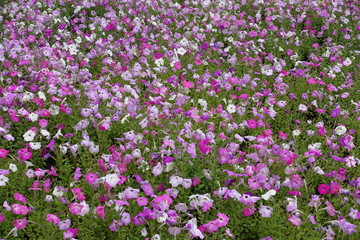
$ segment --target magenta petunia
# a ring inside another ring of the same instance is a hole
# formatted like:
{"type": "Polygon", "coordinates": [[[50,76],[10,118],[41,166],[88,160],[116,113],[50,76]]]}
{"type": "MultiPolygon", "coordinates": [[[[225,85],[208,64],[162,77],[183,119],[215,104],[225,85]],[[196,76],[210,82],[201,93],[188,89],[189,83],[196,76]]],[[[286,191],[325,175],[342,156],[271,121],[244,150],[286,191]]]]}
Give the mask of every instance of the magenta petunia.
{"type": "Polygon", "coordinates": [[[26,204],[27,199],[21,194],[19,193],[15,193],[14,196],[15,199],[21,202],[26,204]]]}
{"type": "Polygon", "coordinates": [[[105,213],[105,209],[104,211],[105,207],[103,206],[97,206],[96,208],[96,212],[98,216],[102,219],[104,219],[105,213]]]}
{"type": "Polygon", "coordinates": [[[64,232],[63,233],[63,238],[66,239],[71,239],[76,237],[78,232],[78,229],[76,228],[71,228],[73,229],[68,229],[64,232]]]}
{"type": "Polygon", "coordinates": [[[247,124],[249,128],[253,129],[257,127],[258,124],[256,120],[252,119],[248,119],[250,120],[247,120],[247,124]]]}
{"type": "Polygon", "coordinates": [[[9,151],[5,149],[0,149],[0,158],[6,158],[8,153],[9,153],[9,151]]]}
{"type": "Polygon", "coordinates": [[[61,220],[55,215],[51,214],[47,214],[46,218],[46,222],[47,221],[51,223],[57,224],[61,222],[61,220]]]}
{"type": "Polygon", "coordinates": [[[98,178],[96,174],[91,172],[91,173],[86,174],[85,179],[88,183],[92,185],[97,183],[98,178]]]}
{"type": "Polygon", "coordinates": [[[301,219],[297,216],[295,215],[291,215],[287,220],[291,222],[292,224],[296,226],[300,226],[302,223],[301,219]]]}
{"type": "Polygon", "coordinates": [[[320,194],[324,194],[323,195],[328,193],[329,191],[329,186],[325,184],[321,184],[318,186],[318,190],[320,194]]]}
{"type": "Polygon", "coordinates": [[[27,219],[25,218],[22,219],[14,220],[13,224],[17,230],[19,230],[25,228],[27,225],[27,219]]]}
{"type": "Polygon", "coordinates": [[[17,215],[26,215],[29,211],[28,207],[25,206],[20,204],[13,204],[11,205],[12,211],[13,213],[17,215]]]}

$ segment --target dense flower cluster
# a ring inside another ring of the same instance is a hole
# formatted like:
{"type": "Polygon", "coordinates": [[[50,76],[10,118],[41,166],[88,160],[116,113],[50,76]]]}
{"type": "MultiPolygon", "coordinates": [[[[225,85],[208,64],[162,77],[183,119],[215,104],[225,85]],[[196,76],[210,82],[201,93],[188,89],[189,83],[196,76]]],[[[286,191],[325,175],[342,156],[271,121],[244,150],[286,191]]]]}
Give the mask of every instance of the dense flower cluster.
{"type": "Polygon", "coordinates": [[[140,236],[148,240],[177,238],[210,239],[291,239],[289,229],[301,230],[303,239],[333,239],[339,235],[359,236],[360,212],[359,132],[360,110],[359,78],[360,8],[354,1],[276,0],[154,1],[102,0],[69,1],[61,0],[31,1],[18,0],[9,2],[0,8],[0,237],[6,238],[10,236],[33,239],[46,239],[50,233],[56,239],[98,239],[140,236]],[[272,225],[283,230],[272,231],[272,225]]]}

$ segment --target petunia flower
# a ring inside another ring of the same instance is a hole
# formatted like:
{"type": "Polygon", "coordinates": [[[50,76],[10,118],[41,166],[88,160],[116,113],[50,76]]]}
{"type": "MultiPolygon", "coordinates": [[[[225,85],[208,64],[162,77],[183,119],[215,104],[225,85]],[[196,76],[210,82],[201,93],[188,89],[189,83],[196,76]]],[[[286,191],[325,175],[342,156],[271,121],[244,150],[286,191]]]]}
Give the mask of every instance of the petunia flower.
{"type": "Polygon", "coordinates": [[[242,212],[242,214],[245,218],[246,217],[253,215],[256,210],[256,207],[255,209],[252,205],[252,207],[245,207],[242,212]]]}
{"type": "Polygon", "coordinates": [[[51,214],[47,214],[46,219],[46,221],[51,222],[49,223],[57,224],[61,222],[61,220],[55,215],[51,214]]]}
{"type": "Polygon", "coordinates": [[[257,121],[253,119],[249,119],[248,121],[247,119],[247,126],[252,129],[257,128],[257,121]]]}
{"type": "Polygon", "coordinates": [[[332,204],[328,201],[326,201],[325,204],[326,205],[328,206],[325,208],[328,213],[330,216],[334,216],[336,213],[335,209],[332,204]]]}
{"type": "Polygon", "coordinates": [[[347,222],[343,216],[341,216],[337,219],[339,219],[337,222],[337,223],[342,230],[347,234],[349,234],[349,235],[354,233],[358,231],[354,228],[357,228],[357,225],[355,225],[349,222],[347,222]]]}
{"type": "Polygon", "coordinates": [[[244,194],[240,197],[240,202],[241,202],[246,205],[251,206],[257,202],[257,201],[261,199],[261,198],[256,196],[252,196],[246,193],[244,194]]]}
{"type": "Polygon", "coordinates": [[[330,192],[330,194],[338,194],[342,188],[337,182],[331,182],[329,186],[328,185],[330,192]]]}
{"type": "Polygon", "coordinates": [[[287,139],[288,136],[289,135],[284,133],[280,131],[278,133],[280,139],[285,140],[287,139]]]}
{"type": "Polygon", "coordinates": [[[318,186],[318,190],[320,194],[324,194],[323,195],[328,193],[329,191],[329,186],[325,184],[321,184],[318,186]]]}
{"type": "Polygon", "coordinates": [[[8,153],[9,153],[9,151],[5,149],[0,149],[0,158],[4,158],[5,159],[6,158],[8,153]]]}
{"type": "Polygon", "coordinates": [[[158,162],[156,166],[153,168],[152,172],[154,176],[156,176],[160,175],[163,171],[163,167],[161,163],[162,162],[158,162]]]}
{"type": "Polygon", "coordinates": [[[260,196],[265,200],[268,200],[272,197],[270,196],[275,196],[277,192],[275,191],[277,190],[272,189],[270,190],[264,194],[260,196]]]}
{"type": "Polygon", "coordinates": [[[299,217],[295,215],[291,215],[287,220],[291,222],[292,224],[296,226],[300,226],[302,222],[300,218],[299,217]]]}
{"type": "Polygon", "coordinates": [[[69,228],[71,224],[71,220],[69,219],[65,219],[67,220],[62,221],[57,224],[60,230],[64,230],[69,228]]]}
{"type": "Polygon", "coordinates": [[[19,193],[15,193],[14,195],[14,199],[15,199],[26,204],[27,199],[21,194],[19,193]]]}
{"type": "Polygon", "coordinates": [[[78,229],[76,228],[71,228],[73,229],[68,229],[64,232],[63,233],[63,238],[66,239],[71,239],[76,237],[78,232],[78,229]]]}
{"type": "Polygon", "coordinates": [[[96,174],[91,172],[91,173],[86,174],[85,179],[88,183],[92,185],[96,184],[98,178],[96,174]]]}
{"type": "Polygon", "coordinates": [[[99,217],[100,219],[104,219],[105,211],[104,212],[105,207],[103,206],[97,206],[96,209],[96,213],[99,217]]]}
{"type": "Polygon", "coordinates": [[[19,230],[25,228],[27,225],[27,219],[25,218],[22,219],[14,220],[13,224],[17,230],[19,230]]]}
{"type": "Polygon", "coordinates": [[[272,211],[273,213],[273,208],[269,207],[270,206],[265,206],[261,204],[260,206],[259,213],[260,213],[262,217],[271,217],[272,211]]]}
{"type": "Polygon", "coordinates": [[[140,206],[146,206],[148,203],[148,199],[145,197],[140,197],[136,198],[137,205],[140,206]]]}
{"type": "Polygon", "coordinates": [[[116,174],[107,174],[105,177],[105,182],[111,186],[111,187],[115,187],[118,183],[120,180],[119,176],[116,174]]]}

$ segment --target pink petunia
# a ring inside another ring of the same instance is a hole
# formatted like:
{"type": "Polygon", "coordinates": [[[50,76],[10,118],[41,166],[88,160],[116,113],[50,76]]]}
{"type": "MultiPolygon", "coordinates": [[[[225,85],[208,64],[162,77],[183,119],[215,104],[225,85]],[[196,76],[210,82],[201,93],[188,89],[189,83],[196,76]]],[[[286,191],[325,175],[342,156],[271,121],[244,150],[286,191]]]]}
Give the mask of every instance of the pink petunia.
{"type": "Polygon", "coordinates": [[[300,226],[302,222],[300,218],[294,215],[291,215],[287,220],[291,222],[292,224],[296,226],[300,226]]]}
{"type": "Polygon", "coordinates": [[[21,148],[23,149],[19,149],[18,152],[17,150],[18,156],[20,159],[21,160],[24,162],[32,158],[32,153],[31,149],[25,148],[21,148]]]}
{"type": "Polygon", "coordinates": [[[146,196],[150,196],[154,195],[154,191],[152,185],[145,183],[147,184],[143,184],[142,183],[141,188],[144,192],[146,196]]]}
{"type": "Polygon", "coordinates": [[[229,217],[225,214],[218,212],[220,213],[217,213],[218,218],[215,221],[217,226],[219,227],[223,227],[227,225],[229,221],[229,217]]]}
{"type": "Polygon", "coordinates": [[[175,62],[177,63],[174,63],[175,68],[177,69],[181,69],[182,67],[181,63],[179,62],[175,62]]]}
{"type": "Polygon", "coordinates": [[[196,187],[200,182],[201,180],[198,178],[194,177],[193,179],[192,177],[192,186],[196,187]]]}
{"type": "Polygon", "coordinates": [[[256,210],[256,208],[251,207],[253,208],[251,208],[247,207],[243,209],[245,210],[242,211],[242,215],[245,217],[253,215],[256,210]]]}
{"type": "Polygon", "coordinates": [[[154,199],[152,203],[152,207],[157,210],[163,211],[167,210],[172,203],[174,201],[166,194],[165,194],[161,196],[158,196],[154,199]]]}
{"type": "Polygon", "coordinates": [[[307,79],[307,81],[308,83],[313,85],[316,84],[316,80],[312,78],[311,78],[307,79]]]}
{"type": "Polygon", "coordinates": [[[284,133],[280,131],[278,133],[280,139],[285,140],[287,139],[288,136],[289,135],[284,133]]]}
{"type": "Polygon", "coordinates": [[[91,173],[86,174],[85,179],[88,183],[92,185],[95,184],[96,184],[98,178],[96,174],[91,172],[91,173]]]}
{"type": "Polygon", "coordinates": [[[13,213],[19,215],[26,215],[29,211],[28,207],[25,206],[20,204],[13,204],[11,205],[12,211],[13,213]]]}
{"type": "Polygon", "coordinates": [[[163,54],[160,52],[156,52],[154,55],[156,59],[159,59],[163,57],[163,54]]]}
{"type": "Polygon", "coordinates": [[[337,182],[331,182],[329,186],[330,194],[338,194],[342,188],[337,182]]]}
{"type": "Polygon", "coordinates": [[[206,155],[210,153],[212,149],[208,145],[210,141],[207,137],[206,139],[200,142],[199,145],[199,149],[202,154],[206,155]]]}
{"type": "Polygon", "coordinates": [[[21,194],[17,193],[14,194],[14,199],[16,199],[18,201],[22,202],[26,204],[27,199],[21,194]]]}
{"type": "Polygon", "coordinates": [[[104,212],[105,207],[103,206],[97,206],[96,208],[96,212],[98,216],[102,219],[104,219],[105,211],[104,212]]]}
{"type": "Polygon", "coordinates": [[[248,36],[251,37],[256,37],[257,35],[257,33],[253,30],[249,32],[248,31],[248,36]]]}
{"type": "Polygon", "coordinates": [[[61,222],[61,220],[55,215],[51,214],[47,214],[46,219],[46,221],[51,222],[49,223],[57,224],[61,222]]]}
{"type": "Polygon", "coordinates": [[[202,61],[200,60],[196,60],[194,61],[195,65],[201,65],[202,63],[202,61]]]}
{"type": "Polygon", "coordinates": [[[136,198],[137,205],[140,206],[146,206],[148,203],[148,199],[145,197],[140,197],[136,198]]]}
{"type": "Polygon", "coordinates": [[[332,216],[336,215],[336,211],[334,207],[329,201],[325,201],[325,205],[327,205],[326,210],[330,216],[332,216]]]}
{"type": "Polygon", "coordinates": [[[328,193],[329,191],[329,186],[325,184],[321,184],[318,186],[318,190],[320,194],[324,194],[323,195],[328,193]]]}
{"type": "Polygon", "coordinates": [[[63,231],[63,235],[64,239],[70,239],[76,237],[78,232],[78,229],[74,228],[72,229],[67,229],[64,233],[63,231]]]}
{"type": "Polygon", "coordinates": [[[184,80],[183,82],[182,80],[182,83],[183,87],[188,88],[194,88],[194,83],[193,82],[184,80]]]}
{"type": "Polygon", "coordinates": [[[247,119],[247,123],[248,127],[252,129],[256,128],[258,123],[257,122],[257,121],[253,119],[249,119],[248,121],[247,119]]]}
{"type": "Polygon", "coordinates": [[[14,220],[13,224],[17,230],[19,230],[25,228],[27,225],[27,219],[25,218],[22,219],[14,220]]]}
{"type": "Polygon", "coordinates": [[[9,151],[5,149],[0,149],[0,158],[6,158],[8,153],[9,153],[9,151]]]}
{"type": "Polygon", "coordinates": [[[68,207],[70,212],[72,213],[70,214],[76,215],[80,215],[83,207],[84,206],[78,203],[74,202],[72,203],[70,203],[68,207]]]}

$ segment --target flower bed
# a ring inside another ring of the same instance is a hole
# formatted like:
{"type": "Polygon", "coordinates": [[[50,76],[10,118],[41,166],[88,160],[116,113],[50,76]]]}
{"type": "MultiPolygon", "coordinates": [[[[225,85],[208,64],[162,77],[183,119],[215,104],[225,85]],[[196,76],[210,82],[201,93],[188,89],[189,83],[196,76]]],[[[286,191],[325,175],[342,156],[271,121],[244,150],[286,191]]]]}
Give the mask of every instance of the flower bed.
{"type": "Polygon", "coordinates": [[[0,239],[288,239],[359,239],[360,207],[359,115],[360,107],[360,8],[356,1],[318,1],[298,0],[286,1],[206,0],[194,1],[96,0],[78,1],[52,0],[35,1],[8,1],[0,9],[0,239]]]}

